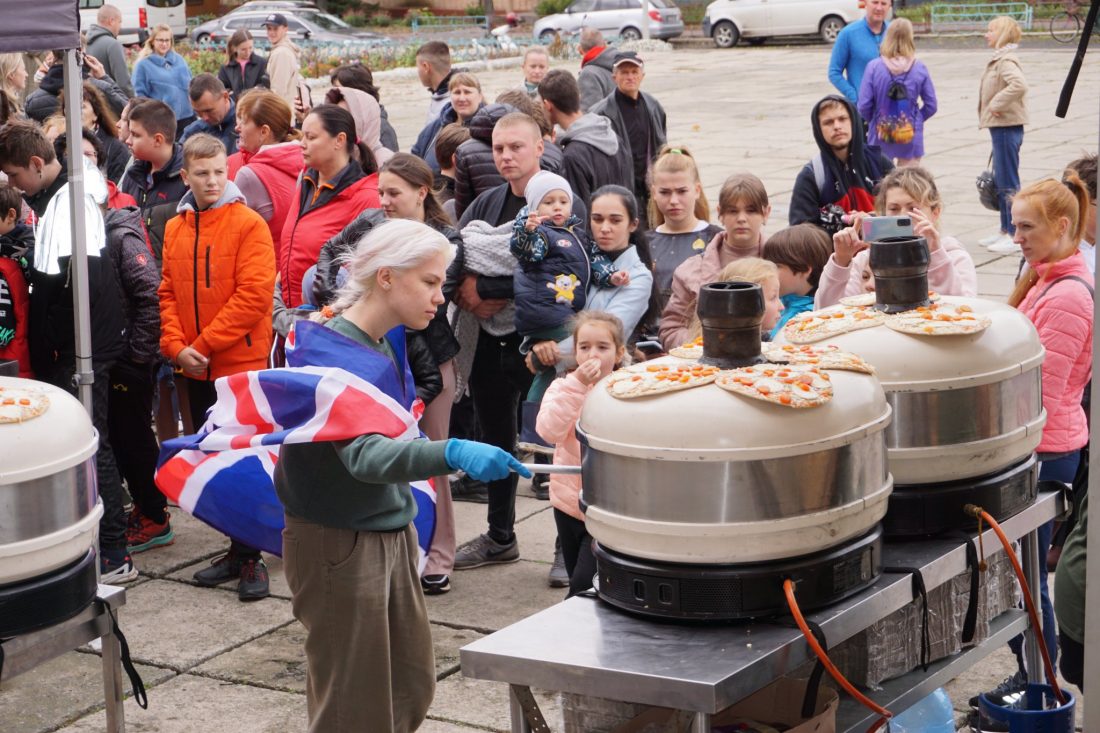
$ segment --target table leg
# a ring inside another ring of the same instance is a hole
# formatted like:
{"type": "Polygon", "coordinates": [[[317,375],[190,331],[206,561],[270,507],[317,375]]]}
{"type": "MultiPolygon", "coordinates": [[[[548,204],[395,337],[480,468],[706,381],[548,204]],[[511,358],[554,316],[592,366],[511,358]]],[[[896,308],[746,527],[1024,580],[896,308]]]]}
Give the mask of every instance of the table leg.
{"type": "Polygon", "coordinates": [[[526,719],[522,705],[511,684],[509,687],[509,702],[511,718],[511,729],[512,733],[531,733],[530,727],[526,719]]]}
{"type": "Polygon", "coordinates": [[[692,724],[691,733],[710,733],[711,729],[711,715],[706,713],[699,712],[695,714],[692,724]]]}
{"type": "MultiPolygon", "coordinates": [[[[1038,564],[1041,560],[1038,555],[1038,533],[1033,530],[1021,539],[1021,550],[1024,574],[1031,592],[1032,599],[1035,607],[1039,613],[1041,622],[1042,618],[1040,592],[1040,573],[1038,564]]],[[[1029,626],[1025,634],[1025,659],[1029,681],[1040,682],[1045,680],[1045,673],[1038,641],[1043,630],[1029,626]]]]}
{"type": "Polygon", "coordinates": [[[106,708],[107,733],[124,733],[125,729],[123,699],[122,674],[119,640],[111,630],[101,638],[102,654],[103,676],[106,708]]]}

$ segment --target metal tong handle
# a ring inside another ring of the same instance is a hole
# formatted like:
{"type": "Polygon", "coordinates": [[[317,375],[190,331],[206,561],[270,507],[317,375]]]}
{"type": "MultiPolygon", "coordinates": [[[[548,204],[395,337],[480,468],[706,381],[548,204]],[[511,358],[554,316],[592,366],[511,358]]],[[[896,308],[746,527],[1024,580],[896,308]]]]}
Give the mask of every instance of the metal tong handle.
{"type": "Polygon", "coordinates": [[[562,474],[580,475],[583,472],[581,466],[574,466],[546,464],[524,463],[522,466],[531,472],[537,474],[549,474],[553,473],[562,474]]]}

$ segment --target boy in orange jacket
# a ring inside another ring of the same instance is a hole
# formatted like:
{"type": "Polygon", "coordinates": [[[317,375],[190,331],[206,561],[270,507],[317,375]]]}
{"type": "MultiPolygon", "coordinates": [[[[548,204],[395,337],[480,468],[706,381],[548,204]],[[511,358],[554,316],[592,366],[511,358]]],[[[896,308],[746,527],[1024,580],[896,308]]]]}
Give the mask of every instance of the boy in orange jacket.
{"type": "MultiPolygon", "coordinates": [[[[213,136],[202,133],[189,137],[183,147],[183,177],[189,188],[177,207],[178,215],[166,224],[163,254],[162,282],[159,289],[161,320],[161,351],[184,375],[191,414],[197,430],[204,423],[206,413],[216,400],[214,380],[235,373],[266,368],[272,341],[272,308],[276,269],[270,229],[258,213],[248,208],[238,188],[227,180],[227,160],[225,146],[213,136]]],[[[233,540],[227,553],[193,576],[200,585],[211,587],[239,578],[238,595],[243,602],[268,596],[268,573],[258,550],[233,540]]]]}

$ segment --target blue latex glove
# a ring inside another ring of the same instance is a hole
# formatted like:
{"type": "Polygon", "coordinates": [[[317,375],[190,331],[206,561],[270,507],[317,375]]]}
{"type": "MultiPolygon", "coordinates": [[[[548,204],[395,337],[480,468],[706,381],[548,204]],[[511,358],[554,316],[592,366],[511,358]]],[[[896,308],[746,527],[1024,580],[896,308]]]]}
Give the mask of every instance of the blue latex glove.
{"type": "Polygon", "coordinates": [[[478,442],[459,439],[449,439],[445,449],[445,460],[452,469],[461,470],[474,479],[486,482],[505,478],[513,471],[527,478],[531,478],[531,474],[513,455],[494,446],[478,442]]]}

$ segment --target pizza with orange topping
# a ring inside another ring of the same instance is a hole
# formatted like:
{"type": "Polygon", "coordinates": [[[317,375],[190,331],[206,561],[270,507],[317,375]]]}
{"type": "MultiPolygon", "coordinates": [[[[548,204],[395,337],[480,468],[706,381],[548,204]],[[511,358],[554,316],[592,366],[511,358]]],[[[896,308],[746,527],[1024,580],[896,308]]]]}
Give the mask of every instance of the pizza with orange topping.
{"type": "Polygon", "coordinates": [[[0,423],[20,423],[41,415],[49,408],[49,397],[44,391],[32,388],[8,387],[0,387],[0,423]]]}
{"type": "Polygon", "coordinates": [[[665,364],[647,364],[633,366],[618,370],[609,376],[606,385],[611,395],[617,398],[627,399],[688,389],[708,384],[714,381],[719,372],[717,367],[694,364],[688,364],[676,366],[665,364]]]}
{"type": "Polygon", "coordinates": [[[882,324],[888,316],[870,307],[857,307],[838,305],[816,311],[796,315],[785,324],[783,334],[786,340],[794,344],[811,343],[848,332],[876,326],[882,324]]]}
{"type": "Polygon", "coordinates": [[[762,347],[762,354],[772,363],[800,364],[814,366],[820,369],[832,369],[874,374],[874,367],[855,354],[841,351],[834,345],[813,346],[806,344],[786,344],[764,343],[762,347]]]}
{"type": "Polygon", "coordinates": [[[806,365],[791,365],[761,364],[720,372],[715,383],[723,389],[748,397],[792,408],[809,408],[821,406],[830,401],[833,395],[833,388],[828,374],[815,367],[806,365]]]}
{"type": "Polygon", "coordinates": [[[982,332],[992,324],[988,317],[975,314],[971,306],[964,304],[935,303],[889,316],[884,324],[893,330],[916,335],[929,336],[939,336],[973,334],[982,332]]]}

